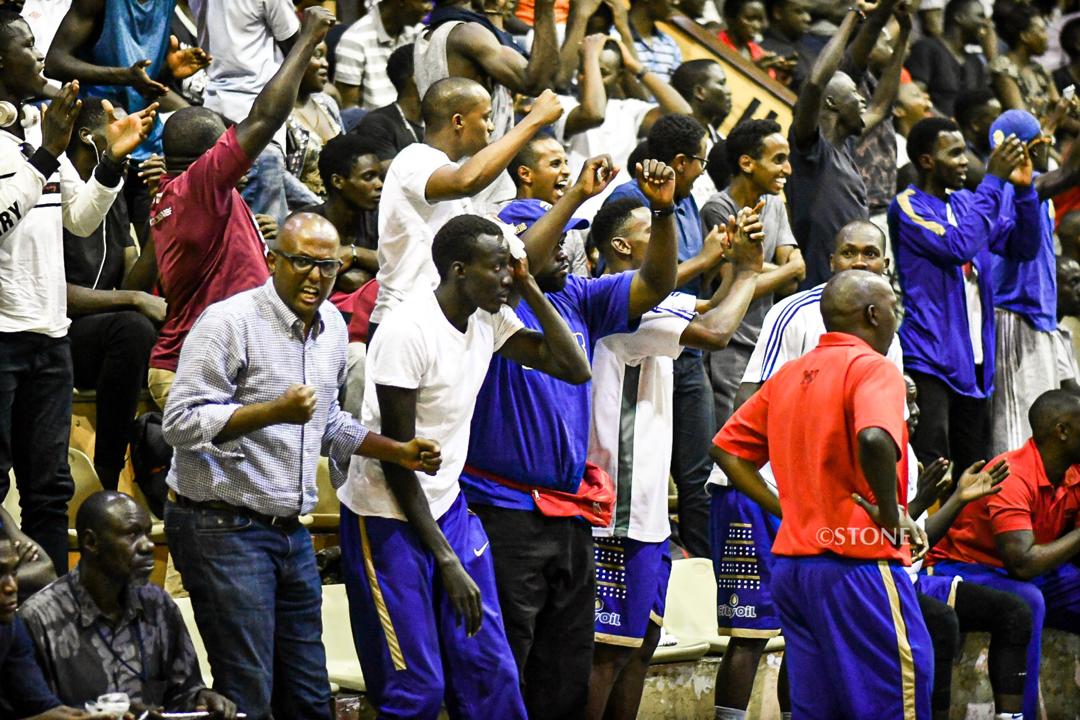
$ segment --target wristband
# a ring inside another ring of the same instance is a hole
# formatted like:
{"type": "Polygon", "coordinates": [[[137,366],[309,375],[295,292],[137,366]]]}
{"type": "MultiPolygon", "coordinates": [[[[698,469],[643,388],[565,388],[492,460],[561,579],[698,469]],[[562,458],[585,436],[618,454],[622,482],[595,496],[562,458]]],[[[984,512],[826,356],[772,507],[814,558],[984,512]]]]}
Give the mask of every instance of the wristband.
{"type": "Polygon", "coordinates": [[[647,67],[643,67],[639,72],[635,74],[635,77],[638,81],[643,82],[644,76],[650,72],[647,67]]]}
{"type": "Polygon", "coordinates": [[[674,204],[666,207],[655,209],[651,209],[651,214],[653,218],[662,218],[670,216],[674,214],[676,210],[676,206],[674,204]]]}

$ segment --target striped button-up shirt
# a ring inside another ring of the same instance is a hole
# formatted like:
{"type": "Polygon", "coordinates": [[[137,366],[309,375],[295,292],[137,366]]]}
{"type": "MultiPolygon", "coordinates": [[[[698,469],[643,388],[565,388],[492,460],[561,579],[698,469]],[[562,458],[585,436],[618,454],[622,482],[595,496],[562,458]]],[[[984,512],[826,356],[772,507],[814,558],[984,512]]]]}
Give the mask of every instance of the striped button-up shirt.
{"type": "Polygon", "coordinates": [[[276,294],[272,278],[263,285],[209,306],[198,320],[185,340],[163,420],[164,438],[175,450],[167,482],[175,492],[194,501],[219,501],[271,515],[290,516],[312,511],[317,502],[316,469],[320,454],[328,455],[332,480],[336,488],[344,482],[350,459],[368,431],[338,405],[338,393],[346,374],[347,328],[338,310],[324,302],[310,333],[305,338],[303,323],[276,294]],[[276,399],[290,386],[299,382],[316,388],[317,404],[313,418],[304,425],[277,423],[222,443],[213,442],[237,408],[276,399]]]}
{"type": "Polygon", "coordinates": [[[398,36],[390,36],[383,25],[377,6],[354,23],[341,37],[335,51],[334,83],[361,87],[360,107],[369,110],[389,105],[396,99],[397,93],[386,72],[387,63],[393,51],[414,41],[422,29],[422,25],[406,26],[398,36]]]}

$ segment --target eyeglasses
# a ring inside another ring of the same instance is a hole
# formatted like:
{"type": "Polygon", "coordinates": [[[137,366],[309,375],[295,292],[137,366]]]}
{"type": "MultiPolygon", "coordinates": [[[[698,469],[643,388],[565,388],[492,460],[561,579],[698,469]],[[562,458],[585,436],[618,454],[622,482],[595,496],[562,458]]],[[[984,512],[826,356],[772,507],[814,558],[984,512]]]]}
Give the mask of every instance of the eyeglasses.
{"type": "Polygon", "coordinates": [[[325,277],[333,277],[337,275],[344,263],[337,259],[318,260],[304,255],[296,255],[277,250],[273,250],[275,254],[287,259],[295,270],[300,273],[310,273],[313,268],[318,267],[321,275],[325,277]]]}
{"type": "Polygon", "coordinates": [[[708,164],[708,160],[705,158],[691,155],[690,158],[699,161],[701,164],[703,172],[708,164]]]}

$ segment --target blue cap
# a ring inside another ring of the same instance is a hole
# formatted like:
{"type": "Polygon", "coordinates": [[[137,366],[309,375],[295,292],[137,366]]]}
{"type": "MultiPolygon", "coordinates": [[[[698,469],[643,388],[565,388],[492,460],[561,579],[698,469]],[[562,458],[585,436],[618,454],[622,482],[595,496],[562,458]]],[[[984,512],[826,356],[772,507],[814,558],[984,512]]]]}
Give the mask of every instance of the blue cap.
{"type": "MultiPolygon", "coordinates": [[[[516,234],[521,235],[526,231],[553,206],[538,199],[531,198],[529,199],[515,199],[503,208],[498,214],[499,219],[511,226],[516,234]]],[[[573,230],[588,227],[589,222],[581,218],[571,218],[564,228],[563,233],[573,230]]]]}
{"type": "Polygon", "coordinates": [[[1026,144],[1037,138],[1042,136],[1042,129],[1038,120],[1031,113],[1021,110],[1013,109],[1002,113],[992,124],[989,131],[991,148],[995,148],[1010,135],[1015,135],[1022,143],[1026,144]]]}

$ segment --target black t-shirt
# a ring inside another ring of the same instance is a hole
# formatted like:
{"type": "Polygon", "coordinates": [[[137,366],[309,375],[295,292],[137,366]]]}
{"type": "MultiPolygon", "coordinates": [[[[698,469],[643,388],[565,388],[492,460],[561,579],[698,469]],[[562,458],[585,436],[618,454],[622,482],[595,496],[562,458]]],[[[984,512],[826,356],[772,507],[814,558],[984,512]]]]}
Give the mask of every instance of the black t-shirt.
{"type": "Polygon", "coordinates": [[[367,113],[350,132],[361,135],[372,140],[376,145],[376,151],[380,161],[392,160],[405,146],[423,141],[424,133],[423,127],[405,120],[395,103],[372,110],[367,113]]]}
{"type": "MultiPolygon", "coordinates": [[[[373,211],[365,211],[361,213],[357,227],[357,231],[354,244],[358,247],[377,251],[378,241],[378,210],[373,211]]],[[[327,218],[325,203],[304,207],[300,212],[308,212],[327,218]]],[[[341,237],[341,245],[350,245],[349,238],[341,237]]]]}
{"type": "Polygon", "coordinates": [[[946,116],[954,116],[957,97],[965,91],[989,87],[990,77],[982,55],[965,54],[963,64],[959,63],[940,38],[924,37],[916,41],[912,47],[906,66],[912,77],[926,85],[934,106],[946,116]]]}
{"type": "Polygon", "coordinates": [[[837,232],[851,221],[868,219],[867,192],[864,179],[855,166],[854,157],[855,137],[850,137],[839,146],[832,145],[818,129],[816,140],[806,149],[798,148],[793,138],[790,138],[792,175],[786,187],[788,205],[791,210],[792,229],[806,262],[807,275],[802,288],[812,287],[828,280],[831,276],[828,257],[832,252],[837,232]]]}
{"type": "Polygon", "coordinates": [[[103,223],[85,238],[78,236],[64,228],[63,233],[65,273],[67,283],[93,289],[112,290],[120,288],[124,275],[124,250],[135,245],[131,235],[127,205],[122,192],[116,198],[108,212],[103,223]]]}

